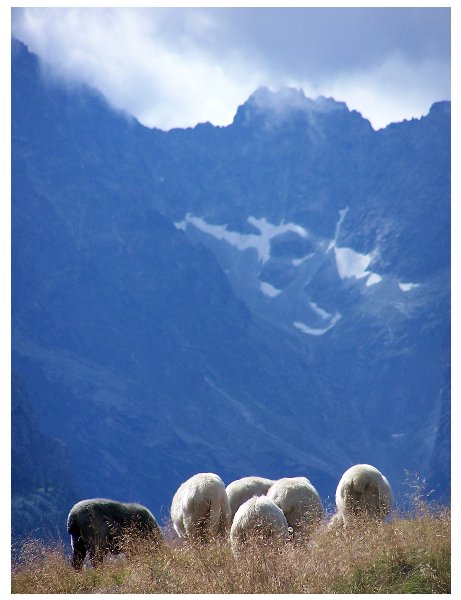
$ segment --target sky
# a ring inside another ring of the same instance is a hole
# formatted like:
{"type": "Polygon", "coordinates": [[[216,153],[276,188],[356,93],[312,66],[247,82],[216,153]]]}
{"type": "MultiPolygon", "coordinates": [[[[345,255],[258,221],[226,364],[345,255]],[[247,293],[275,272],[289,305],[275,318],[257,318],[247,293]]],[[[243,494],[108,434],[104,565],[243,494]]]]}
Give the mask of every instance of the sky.
{"type": "Polygon", "coordinates": [[[346,102],[349,108],[359,110],[377,130],[391,122],[426,115],[434,101],[450,99],[450,8],[311,8],[65,8],[56,8],[17,8],[12,10],[12,33],[41,58],[46,76],[62,79],[68,85],[85,83],[99,90],[113,107],[133,115],[144,125],[164,129],[192,126],[208,120],[217,126],[231,123],[238,107],[261,85],[275,91],[284,86],[302,89],[307,97],[327,96],[346,102]]]}

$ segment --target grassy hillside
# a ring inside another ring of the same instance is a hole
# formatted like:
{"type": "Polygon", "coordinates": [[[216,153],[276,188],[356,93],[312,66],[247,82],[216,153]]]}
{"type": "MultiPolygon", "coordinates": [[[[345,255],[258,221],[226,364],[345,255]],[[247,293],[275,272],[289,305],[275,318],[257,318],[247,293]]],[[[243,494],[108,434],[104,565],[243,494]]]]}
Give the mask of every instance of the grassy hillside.
{"type": "Polygon", "coordinates": [[[281,549],[266,545],[254,548],[236,562],[227,543],[217,541],[204,547],[180,546],[170,543],[157,553],[145,543],[137,546],[125,557],[107,558],[102,566],[96,569],[88,567],[77,573],[69,566],[68,544],[50,546],[31,540],[24,545],[12,573],[12,593],[19,593],[256,593],[450,593],[450,515],[446,511],[435,514],[421,514],[412,518],[395,517],[387,524],[363,524],[353,529],[335,531],[321,528],[307,546],[288,544],[281,549]]]}

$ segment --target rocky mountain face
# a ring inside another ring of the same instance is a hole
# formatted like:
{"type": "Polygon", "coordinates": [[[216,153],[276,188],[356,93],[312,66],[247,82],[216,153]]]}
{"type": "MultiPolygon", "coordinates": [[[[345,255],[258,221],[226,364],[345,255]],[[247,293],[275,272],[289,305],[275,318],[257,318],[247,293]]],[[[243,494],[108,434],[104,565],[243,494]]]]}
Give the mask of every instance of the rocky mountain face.
{"type": "Polygon", "coordinates": [[[12,381],[12,487],[13,491],[12,502],[12,540],[21,540],[29,536],[48,537],[66,534],[65,525],[69,507],[78,500],[79,496],[75,490],[67,448],[62,441],[43,435],[39,430],[32,406],[20,379],[13,374],[12,381]]]}
{"type": "MultiPolygon", "coordinates": [[[[27,392],[40,434],[65,442],[73,485],[81,497],[104,496],[147,504],[160,520],[167,517],[172,495],[182,480],[199,471],[217,471],[226,482],[251,473],[269,477],[306,475],[330,504],[340,475],[352,464],[366,461],[382,469],[401,496],[406,472],[424,477],[445,502],[449,496],[450,286],[450,103],[436,103],[426,117],[375,131],[360,114],[331,99],[308,100],[301,92],[257,90],[237,112],[233,124],[223,128],[204,123],[192,129],[164,131],[146,129],[132,118],[114,113],[96,93],[51,81],[21,43],[12,41],[12,248],[13,368],[27,392]]],[[[23,435],[12,439],[15,455],[25,452],[23,435]]]]}

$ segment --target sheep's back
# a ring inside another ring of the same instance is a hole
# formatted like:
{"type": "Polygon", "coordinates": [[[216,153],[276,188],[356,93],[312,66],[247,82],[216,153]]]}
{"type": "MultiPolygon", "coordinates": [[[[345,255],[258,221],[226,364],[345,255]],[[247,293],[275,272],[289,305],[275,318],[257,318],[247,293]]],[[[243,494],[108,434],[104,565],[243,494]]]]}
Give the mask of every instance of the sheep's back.
{"type": "Polygon", "coordinates": [[[271,500],[263,495],[258,497],[253,497],[248,500],[239,507],[234,517],[230,532],[231,542],[234,546],[251,538],[257,539],[262,538],[266,539],[274,537],[288,539],[288,523],[281,509],[271,500]]]}
{"type": "Polygon", "coordinates": [[[228,525],[230,508],[223,481],[218,475],[211,473],[200,473],[193,476],[180,485],[173,498],[170,512],[174,527],[181,538],[193,533],[201,521],[203,526],[210,527],[216,533],[221,529],[225,529],[228,525]]]}
{"type": "Polygon", "coordinates": [[[316,489],[310,481],[304,477],[296,477],[292,478],[283,478],[275,482],[268,492],[268,497],[281,508],[285,515],[290,526],[294,527],[303,524],[302,521],[307,525],[315,522],[321,519],[323,515],[323,506],[319,495],[316,489]]]}
{"type": "Polygon", "coordinates": [[[151,512],[144,506],[134,503],[125,503],[101,498],[80,501],[72,508],[68,516],[67,525],[68,532],[72,535],[78,535],[85,539],[98,542],[118,538],[131,530],[134,532],[154,533],[158,536],[162,536],[160,528],[151,512]]]}
{"type": "Polygon", "coordinates": [[[371,465],[363,464],[359,464],[352,467],[345,472],[341,478],[338,484],[335,497],[338,510],[346,514],[353,514],[358,511],[363,510],[371,516],[379,516],[384,517],[390,511],[393,501],[393,496],[391,487],[385,476],[377,469],[371,465]]]}
{"type": "Polygon", "coordinates": [[[238,508],[245,502],[254,496],[260,496],[265,495],[274,482],[274,480],[255,476],[249,476],[231,482],[226,488],[226,493],[228,497],[230,506],[230,512],[231,518],[233,518],[238,508]]]}

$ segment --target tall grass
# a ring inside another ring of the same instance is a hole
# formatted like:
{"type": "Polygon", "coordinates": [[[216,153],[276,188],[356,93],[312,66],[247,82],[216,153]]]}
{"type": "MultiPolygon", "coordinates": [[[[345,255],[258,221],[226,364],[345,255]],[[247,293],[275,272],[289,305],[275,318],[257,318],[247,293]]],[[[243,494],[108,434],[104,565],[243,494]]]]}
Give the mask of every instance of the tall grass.
{"type": "Polygon", "coordinates": [[[349,529],[332,529],[322,526],[306,545],[289,543],[282,547],[269,544],[255,545],[235,559],[227,541],[215,541],[203,546],[168,543],[159,551],[146,542],[134,544],[123,558],[106,558],[103,564],[95,570],[88,566],[79,572],[72,570],[63,544],[48,545],[32,540],[24,544],[12,572],[12,593],[19,593],[217,593],[284,593],[450,593],[450,516],[448,511],[439,511],[435,514],[426,509],[411,517],[394,516],[388,523],[360,523],[349,529]]]}

